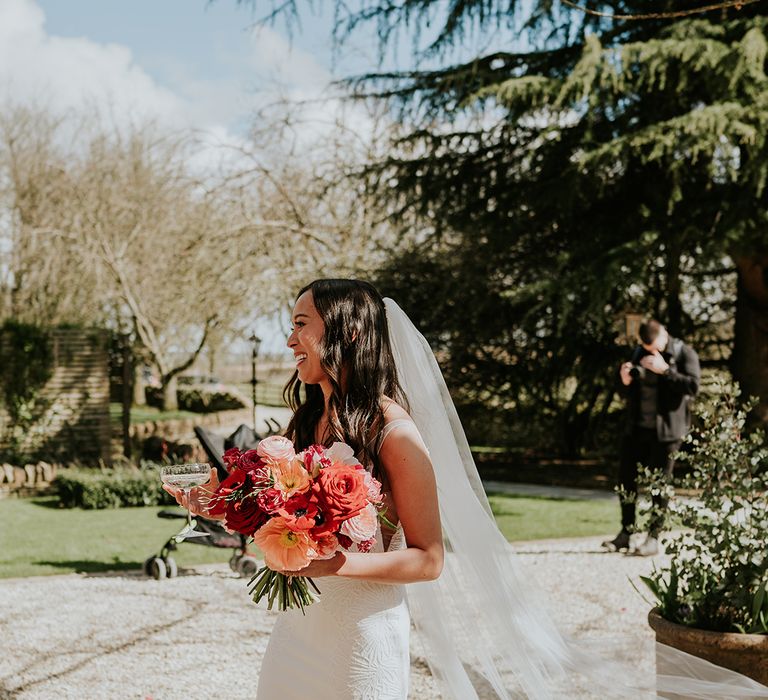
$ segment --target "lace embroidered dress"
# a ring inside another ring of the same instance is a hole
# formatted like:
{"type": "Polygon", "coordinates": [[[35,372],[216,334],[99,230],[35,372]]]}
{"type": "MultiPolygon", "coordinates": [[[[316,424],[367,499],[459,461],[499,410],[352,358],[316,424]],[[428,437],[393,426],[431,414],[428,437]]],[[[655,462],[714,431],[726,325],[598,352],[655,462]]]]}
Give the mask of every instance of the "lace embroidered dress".
{"type": "MultiPolygon", "coordinates": [[[[409,645],[410,620],[404,585],[376,583],[330,576],[314,579],[321,594],[316,602],[306,608],[303,616],[300,610],[289,610],[279,613],[262,662],[256,700],[308,700],[403,700],[407,698],[410,666],[409,645]]],[[[406,544],[402,528],[399,523],[386,549],[379,523],[372,553],[405,549],[406,544]]],[[[408,419],[397,419],[385,425],[382,442],[398,426],[414,426],[408,419]]]]}

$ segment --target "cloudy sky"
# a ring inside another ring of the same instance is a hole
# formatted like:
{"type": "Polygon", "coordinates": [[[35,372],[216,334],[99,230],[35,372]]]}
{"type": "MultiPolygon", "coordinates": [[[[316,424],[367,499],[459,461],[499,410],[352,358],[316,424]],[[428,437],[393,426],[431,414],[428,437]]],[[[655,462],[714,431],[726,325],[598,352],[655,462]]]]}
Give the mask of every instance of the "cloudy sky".
{"type": "MultiPolygon", "coordinates": [[[[196,128],[214,146],[242,141],[257,108],[281,98],[316,98],[328,94],[327,87],[334,78],[363,73],[377,68],[378,48],[374,27],[363,27],[336,52],[331,48],[332,0],[314,3],[316,8],[324,8],[326,14],[305,12],[291,34],[283,24],[265,28],[253,26],[258,17],[235,0],[0,0],[0,104],[31,103],[59,112],[86,108],[135,123],[151,118],[171,128],[196,128]]],[[[384,68],[411,67],[411,44],[406,33],[385,62],[384,68]]],[[[259,8],[269,7],[268,0],[258,0],[259,8]]],[[[325,112],[335,109],[333,103],[324,107],[325,112]]],[[[299,5],[306,8],[310,3],[299,0],[299,5]]]]}
{"type": "Polygon", "coordinates": [[[256,108],[281,96],[304,98],[319,96],[334,77],[360,71],[375,64],[375,44],[362,34],[341,53],[333,54],[330,37],[331,15],[306,14],[291,36],[282,24],[272,28],[255,28],[253,13],[233,0],[133,0],[126,2],[95,0],[0,0],[0,99],[19,101],[33,100],[57,110],[89,104],[134,118],[153,117],[171,125],[192,126],[216,133],[243,134],[256,108]]]}

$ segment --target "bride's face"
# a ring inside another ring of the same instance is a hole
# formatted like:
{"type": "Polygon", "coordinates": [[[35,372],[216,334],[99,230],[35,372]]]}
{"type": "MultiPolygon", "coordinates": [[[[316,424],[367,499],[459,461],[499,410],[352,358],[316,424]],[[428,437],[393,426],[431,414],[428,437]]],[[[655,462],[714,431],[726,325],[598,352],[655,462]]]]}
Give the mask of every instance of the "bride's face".
{"type": "Polygon", "coordinates": [[[318,384],[327,376],[320,365],[320,346],[324,333],[324,323],[315,307],[311,291],[308,290],[298,298],[293,310],[292,321],[292,331],[288,339],[287,344],[294,354],[299,380],[306,384],[318,384]]]}

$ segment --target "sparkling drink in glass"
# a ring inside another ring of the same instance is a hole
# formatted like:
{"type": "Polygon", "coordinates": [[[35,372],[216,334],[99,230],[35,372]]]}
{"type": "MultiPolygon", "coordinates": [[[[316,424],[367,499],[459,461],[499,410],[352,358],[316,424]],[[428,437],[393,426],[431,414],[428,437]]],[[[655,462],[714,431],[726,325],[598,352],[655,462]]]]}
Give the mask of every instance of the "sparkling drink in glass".
{"type": "MultiPolygon", "coordinates": [[[[160,473],[162,482],[168,485],[182,489],[187,496],[187,502],[189,503],[191,489],[206,483],[210,480],[210,473],[211,467],[206,463],[188,463],[163,466],[160,473]]],[[[187,523],[185,527],[176,537],[177,542],[194,537],[209,536],[209,534],[195,529],[189,508],[187,508],[187,523]]]]}

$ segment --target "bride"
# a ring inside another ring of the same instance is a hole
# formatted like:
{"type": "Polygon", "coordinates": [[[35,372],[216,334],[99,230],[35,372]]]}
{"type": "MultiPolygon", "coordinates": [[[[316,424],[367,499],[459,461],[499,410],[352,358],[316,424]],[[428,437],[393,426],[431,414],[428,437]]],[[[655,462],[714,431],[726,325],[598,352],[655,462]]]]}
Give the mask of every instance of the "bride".
{"type": "MultiPolygon", "coordinates": [[[[311,576],[322,593],[317,602],[304,609],[283,611],[278,617],[262,663],[257,694],[259,700],[299,698],[401,700],[408,695],[410,620],[414,621],[427,645],[427,660],[445,698],[626,698],[659,697],[718,699],[732,698],[768,698],[768,688],[746,678],[659,644],[656,657],[681,673],[638,678],[638,670],[591,652],[560,635],[534,585],[523,571],[495,522],[450,395],[427,342],[393,300],[383,298],[371,284],[360,280],[328,279],[314,281],[298,292],[288,344],[296,359],[296,371],[285,390],[294,413],[285,434],[301,449],[313,444],[349,443],[386,492],[387,520],[396,527],[380,526],[371,552],[339,552],[330,560],[316,560],[296,574],[311,576]]],[[[217,482],[193,490],[191,510],[205,517],[207,499],[217,482]]],[[[181,492],[168,488],[182,505],[188,505],[181,492]]]]}

